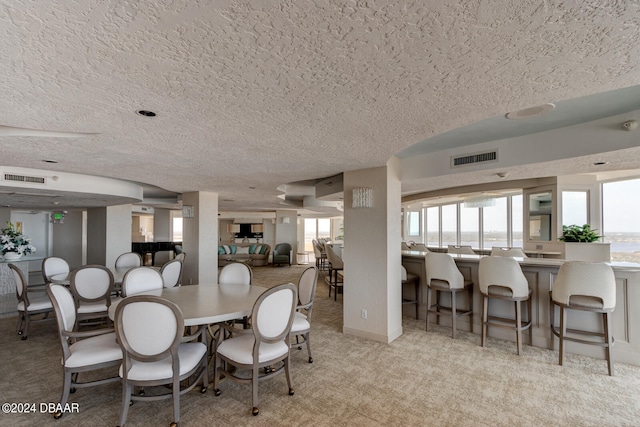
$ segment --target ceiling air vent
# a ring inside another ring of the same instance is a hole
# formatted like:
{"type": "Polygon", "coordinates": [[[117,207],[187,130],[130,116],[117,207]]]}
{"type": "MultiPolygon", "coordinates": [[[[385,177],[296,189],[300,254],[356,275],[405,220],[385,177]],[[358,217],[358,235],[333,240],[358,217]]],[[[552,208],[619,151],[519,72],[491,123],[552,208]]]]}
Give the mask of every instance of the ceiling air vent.
{"type": "Polygon", "coordinates": [[[491,150],[491,151],[476,153],[460,156],[451,156],[451,167],[457,167],[487,162],[493,162],[498,161],[498,150],[491,150]]]}
{"type": "Polygon", "coordinates": [[[3,179],[4,181],[21,182],[26,183],[45,184],[45,177],[38,177],[30,176],[5,173],[3,179]]]}

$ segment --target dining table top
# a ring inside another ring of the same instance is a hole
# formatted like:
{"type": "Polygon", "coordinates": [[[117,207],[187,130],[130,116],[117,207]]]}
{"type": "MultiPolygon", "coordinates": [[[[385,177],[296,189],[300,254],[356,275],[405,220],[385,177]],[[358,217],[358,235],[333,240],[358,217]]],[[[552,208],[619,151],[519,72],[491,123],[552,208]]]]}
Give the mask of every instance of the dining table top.
{"type": "MultiPolygon", "coordinates": [[[[134,267],[108,267],[114,277],[114,283],[118,284],[122,283],[125,274],[134,267]]],[[[70,284],[70,276],[72,271],[65,273],[56,274],[51,276],[50,279],[52,283],[68,285],[70,284]]],[[[154,269],[160,272],[160,267],[148,267],[154,269]]]]}
{"type": "MultiPolygon", "coordinates": [[[[159,296],[175,303],[182,311],[185,326],[193,326],[211,324],[249,316],[258,297],[268,289],[262,286],[238,284],[201,284],[197,285],[188,285],[145,292],[144,295],[154,295],[159,296]]],[[[109,318],[114,319],[116,306],[123,299],[115,299],[109,309],[109,318]]]]}

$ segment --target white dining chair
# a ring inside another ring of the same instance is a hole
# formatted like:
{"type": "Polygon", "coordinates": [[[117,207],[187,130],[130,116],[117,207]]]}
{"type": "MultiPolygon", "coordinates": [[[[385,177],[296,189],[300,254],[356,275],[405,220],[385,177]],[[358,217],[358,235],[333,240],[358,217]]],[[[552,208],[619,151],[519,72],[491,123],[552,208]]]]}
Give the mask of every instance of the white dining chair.
{"type": "Polygon", "coordinates": [[[201,383],[200,392],[206,393],[208,385],[207,360],[207,346],[203,343],[205,327],[200,327],[197,335],[199,342],[183,342],[184,321],[182,312],[176,304],[160,297],[148,295],[135,295],[123,299],[117,306],[115,314],[116,335],[123,354],[122,364],[119,372],[122,379],[122,400],[119,425],[124,427],[131,401],[152,401],[164,398],[173,398],[173,425],[180,425],[180,397],[201,383]],[[166,387],[158,388],[162,392],[156,393],[133,394],[132,389],[136,386],[146,388],[169,385],[169,392],[166,387]],[[188,385],[181,387],[182,382],[188,385]]]}
{"type": "Polygon", "coordinates": [[[108,318],[108,310],[111,304],[111,295],[114,289],[114,279],[113,275],[109,269],[103,266],[95,265],[87,265],[78,268],[72,271],[70,277],[70,289],[73,295],[76,306],[77,318],[78,322],[88,319],[108,318]]]}
{"type": "Polygon", "coordinates": [[[70,273],[70,267],[66,260],[63,259],[63,258],[51,256],[43,259],[42,263],[41,270],[45,285],[51,283],[51,277],[55,275],[61,275],[70,273]]]}
{"type": "MultiPolygon", "coordinates": [[[[96,379],[96,375],[92,374],[91,381],[78,382],[78,374],[91,371],[99,371],[104,375],[104,368],[120,365],[122,358],[122,352],[119,345],[116,341],[116,335],[112,328],[95,329],[88,331],[76,332],[76,307],[71,291],[63,285],[55,284],[49,284],[46,289],[54,309],[57,321],[62,352],[63,384],[61,396],[58,408],[65,408],[69,395],[77,388],[81,388],[105,384],[120,381],[120,377],[113,370],[114,375],[106,378],[101,376],[96,379]]],[[[55,410],[54,418],[60,418],[64,413],[60,410],[55,410]]]]}
{"type": "Polygon", "coordinates": [[[115,268],[130,268],[137,267],[143,265],[142,258],[139,253],[133,252],[128,252],[122,254],[118,256],[115,262],[115,268]]]}
{"type": "Polygon", "coordinates": [[[294,317],[293,323],[291,329],[291,337],[295,338],[295,345],[301,350],[301,343],[306,343],[309,363],[313,363],[313,359],[311,351],[310,337],[311,325],[311,317],[315,295],[318,277],[318,269],[315,267],[309,267],[304,270],[298,281],[298,303],[294,317]],[[302,342],[299,341],[302,337],[302,342]]]}
{"type": "Polygon", "coordinates": [[[161,274],[156,269],[149,267],[141,266],[130,269],[125,275],[122,282],[122,296],[127,297],[132,295],[155,290],[161,290],[164,286],[164,282],[161,274]]]}
{"type": "Polygon", "coordinates": [[[31,322],[51,319],[47,316],[53,311],[52,303],[47,296],[44,289],[36,290],[27,286],[28,283],[22,271],[15,265],[10,263],[8,266],[12,272],[16,287],[16,294],[18,301],[17,307],[18,315],[17,333],[22,336],[21,340],[27,340],[31,322]],[[36,317],[41,315],[44,317],[37,319],[32,319],[32,315],[36,317]]]}
{"type": "Polygon", "coordinates": [[[218,280],[218,284],[228,284],[251,285],[253,280],[253,273],[251,267],[250,267],[244,263],[238,262],[233,262],[222,267],[219,273],[218,280]]]}
{"type": "Polygon", "coordinates": [[[164,264],[161,269],[160,273],[163,279],[164,285],[165,288],[169,288],[179,286],[182,272],[183,265],[181,261],[174,259],[164,264]]]}
{"type": "MultiPolygon", "coordinates": [[[[259,414],[258,382],[285,371],[290,396],[294,394],[289,367],[290,345],[290,334],[298,299],[296,285],[289,283],[274,287],[264,292],[257,300],[252,311],[252,333],[245,332],[219,343],[216,350],[216,365],[214,377],[214,388],[216,397],[220,395],[221,391],[218,387],[221,375],[236,382],[252,385],[252,412],[254,416],[259,414]],[[279,362],[284,363],[276,369],[267,369],[264,375],[259,376],[260,369],[270,367],[279,362]],[[249,377],[238,375],[243,372],[251,373],[249,377]]],[[[232,334],[237,332],[232,327],[225,326],[232,334]]]]}

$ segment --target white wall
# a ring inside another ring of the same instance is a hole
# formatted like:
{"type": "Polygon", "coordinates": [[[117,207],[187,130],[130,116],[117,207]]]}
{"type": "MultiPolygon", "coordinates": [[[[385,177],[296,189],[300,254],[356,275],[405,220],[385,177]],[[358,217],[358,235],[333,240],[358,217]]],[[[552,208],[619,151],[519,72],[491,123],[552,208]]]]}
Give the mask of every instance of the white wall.
{"type": "Polygon", "coordinates": [[[131,226],[132,220],[130,204],[97,208],[92,208],[87,210],[87,264],[93,264],[104,265],[108,267],[115,265],[116,258],[123,253],[131,251],[131,226]]]}
{"type": "Polygon", "coordinates": [[[65,259],[72,268],[78,267],[84,265],[83,250],[83,243],[84,239],[83,228],[83,219],[85,215],[82,211],[68,211],[64,218],[64,222],[51,224],[52,234],[52,250],[51,255],[65,259]]]}

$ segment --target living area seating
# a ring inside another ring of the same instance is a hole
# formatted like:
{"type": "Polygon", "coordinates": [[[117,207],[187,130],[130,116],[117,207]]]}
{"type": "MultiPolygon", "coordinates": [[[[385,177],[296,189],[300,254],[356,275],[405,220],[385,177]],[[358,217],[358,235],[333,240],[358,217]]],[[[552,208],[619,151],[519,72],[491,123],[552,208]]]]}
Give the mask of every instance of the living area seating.
{"type": "Polygon", "coordinates": [[[263,266],[267,265],[271,249],[270,245],[262,243],[255,243],[251,244],[243,243],[238,244],[222,245],[218,245],[218,267],[224,266],[233,262],[233,260],[244,259],[251,259],[251,266],[263,266]]]}
{"type": "Polygon", "coordinates": [[[273,251],[273,258],[272,262],[274,267],[277,265],[286,263],[291,267],[291,262],[292,246],[288,243],[280,243],[276,245],[273,251]]]}

